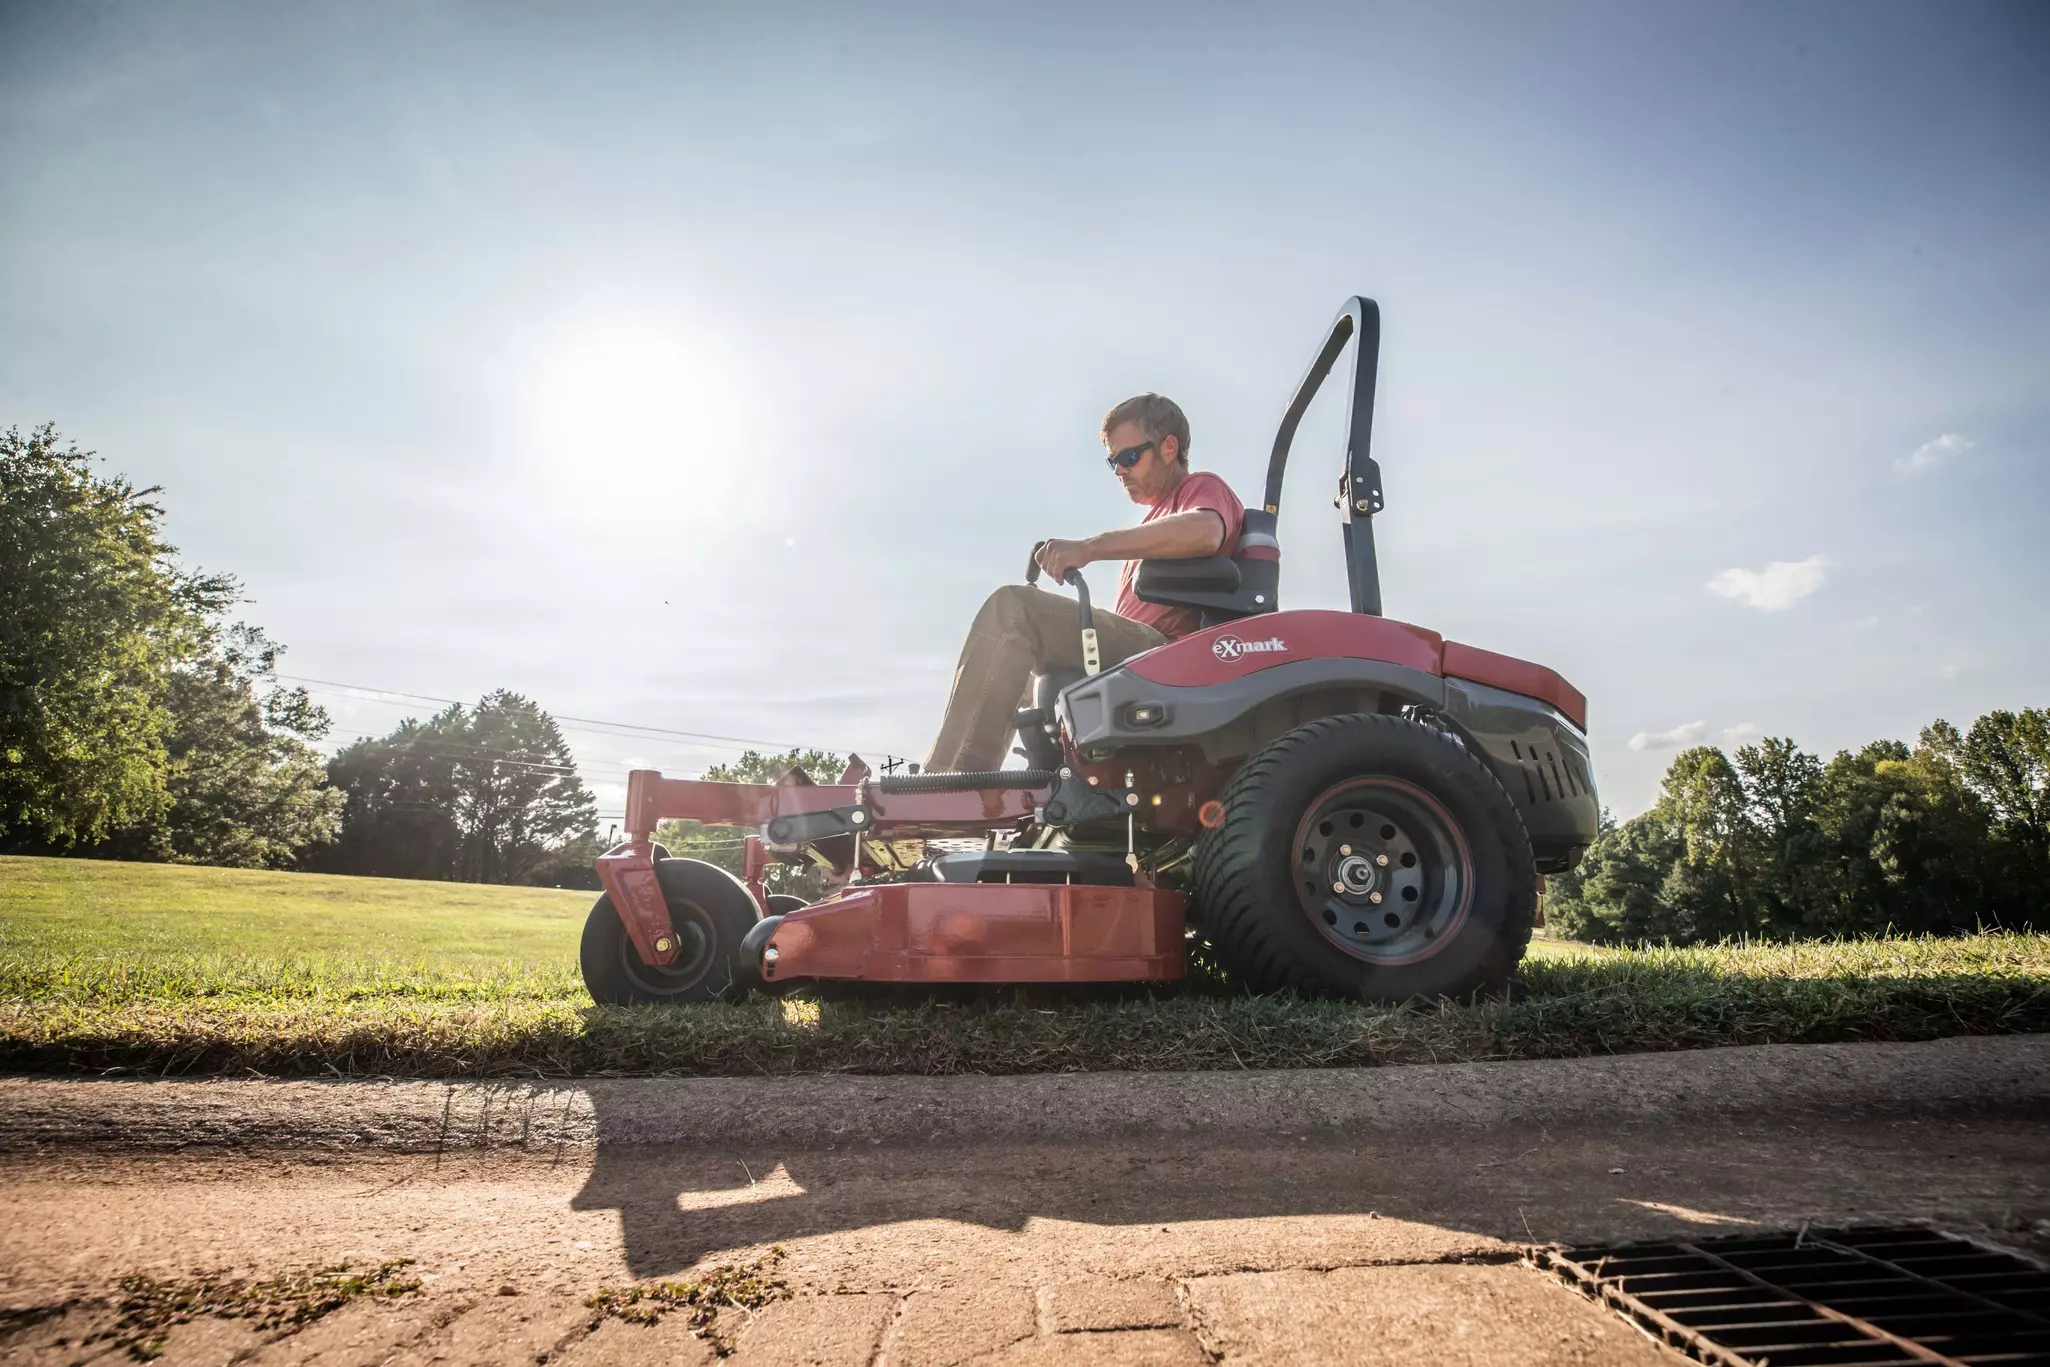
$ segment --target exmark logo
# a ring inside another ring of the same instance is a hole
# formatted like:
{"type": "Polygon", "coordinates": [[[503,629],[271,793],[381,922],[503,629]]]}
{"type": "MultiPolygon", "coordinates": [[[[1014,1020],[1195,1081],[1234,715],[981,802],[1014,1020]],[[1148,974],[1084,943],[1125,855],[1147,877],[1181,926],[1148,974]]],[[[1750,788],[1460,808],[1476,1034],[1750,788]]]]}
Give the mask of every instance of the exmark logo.
{"type": "Polygon", "coordinates": [[[1279,638],[1250,641],[1228,634],[1219,637],[1213,642],[1212,649],[1214,656],[1222,662],[1236,662],[1249,653],[1286,652],[1289,647],[1279,638]]]}

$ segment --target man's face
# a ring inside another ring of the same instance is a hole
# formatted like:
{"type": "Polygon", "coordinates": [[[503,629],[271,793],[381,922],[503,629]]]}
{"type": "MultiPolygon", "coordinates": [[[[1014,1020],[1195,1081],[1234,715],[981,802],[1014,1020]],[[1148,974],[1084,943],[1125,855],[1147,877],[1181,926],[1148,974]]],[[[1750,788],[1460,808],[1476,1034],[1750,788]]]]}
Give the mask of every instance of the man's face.
{"type": "MultiPolygon", "coordinates": [[[[1168,437],[1144,451],[1137,463],[1130,468],[1114,467],[1115,473],[1130,498],[1136,503],[1151,506],[1168,493],[1180,475],[1176,437],[1168,437]]],[[[1147,443],[1149,439],[1137,422],[1126,422],[1113,427],[1104,437],[1105,452],[1112,453],[1147,443]]]]}

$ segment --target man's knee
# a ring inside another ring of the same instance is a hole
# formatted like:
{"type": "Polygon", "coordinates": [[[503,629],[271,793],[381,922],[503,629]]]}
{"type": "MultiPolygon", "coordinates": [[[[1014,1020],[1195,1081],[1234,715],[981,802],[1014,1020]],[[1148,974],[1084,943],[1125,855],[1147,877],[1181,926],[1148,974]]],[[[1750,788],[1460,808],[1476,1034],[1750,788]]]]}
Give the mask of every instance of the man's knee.
{"type": "Polygon", "coordinates": [[[992,628],[1004,634],[1023,633],[1033,597],[1039,590],[1026,585],[1010,584],[998,588],[991,593],[977,614],[976,628],[992,628]]]}

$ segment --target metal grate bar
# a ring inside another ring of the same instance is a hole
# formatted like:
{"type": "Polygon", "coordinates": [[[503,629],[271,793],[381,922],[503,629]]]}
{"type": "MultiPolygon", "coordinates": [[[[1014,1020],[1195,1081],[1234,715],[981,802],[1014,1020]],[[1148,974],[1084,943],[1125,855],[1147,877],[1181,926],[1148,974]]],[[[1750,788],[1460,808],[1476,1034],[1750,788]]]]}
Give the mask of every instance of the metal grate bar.
{"type": "MultiPolygon", "coordinates": [[[[1900,1337],[1870,1322],[1792,1292],[1793,1297],[1802,1301],[1818,1314],[1874,1339],[1888,1343],[1915,1361],[1940,1364],[1944,1367],[1970,1367],[1970,1365],[1905,1338],[1900,1337]]],[[[1695,1245],[1682,1246],[1719,1265],[1759,1287],[1788,1294],[1788,1290],[1771,1282],[1735,1263],[1695,1245]]]]}
{"type": "Polygon", "coordinates": [[[1636,1322],[1649,1333],[1715,1367],[1982,1367],[2050,1364],[2050,1267],[1993,1245],[1926,1229],[1851,1228],[1811,1232],[1805,1225],[1800,1233],[1541,1252],[1535,1261],[1636,1322]]]}
{"type": "MultiPolygon", "coordinates": [[[[1812,1242],[1867,1262],[1899,1269],[1909,1277],[1929,1287],[1970,1301],[1988,1312],[2003,1316],[2014,1315],[2032,1321],[2034,1327],[2050,1330],[2050,1274],[2035,1272],[2035,1279],[2046,1297],[2030,1309],[1994,1301],[1967,1287],[1960,1287],[1942,1276],[1926,1274],[1901,1263],[1881,1259],[1848,1242],[1840,1243],[1825,1237],[1810,1236],[1812,1242]]],[[[2010,1256],[1998,1259],[2005,1265],[1999,1270],[2008,1276],[2027,1277],[2034,1269],[2015,1270],[2016,1258],[2010,1256]]],[[[1980,1250],[1974,1248],[1974,1253],[1982,1257],[1999,1257],[1980,1250]]]]}
{"type": "Polygon", "coordinates": [[[1569,1281],[1579,1289],[1635,1321],[1664,1341],[1688,1352],[1711,1367],[1761,1367],[1749,1358],[1725,1349],[1710,1338],[1657,1309],[1633,1298],[1604,1279],[1602,1261],[1589,1268],[1561,1254],[1548,1251],[1540,1255],[1541,1264],[1569,1281]]]}

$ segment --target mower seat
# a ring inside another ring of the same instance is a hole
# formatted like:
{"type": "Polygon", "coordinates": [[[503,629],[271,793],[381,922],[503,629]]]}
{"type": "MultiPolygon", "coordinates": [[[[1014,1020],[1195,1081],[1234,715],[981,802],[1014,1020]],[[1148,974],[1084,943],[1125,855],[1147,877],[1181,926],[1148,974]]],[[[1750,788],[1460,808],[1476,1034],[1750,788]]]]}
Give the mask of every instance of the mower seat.
{"type": "Polygon", "coordinates": [[[1133,592],[1144,602],[1199,610],[1205,627],[1278,610],[1279,546],[1275,535],[1276,515],[1262,509],[1245,512],[1242,533],[1231,555],[1180,559],[1150,559],[1141,562],[1133,592]]]}

